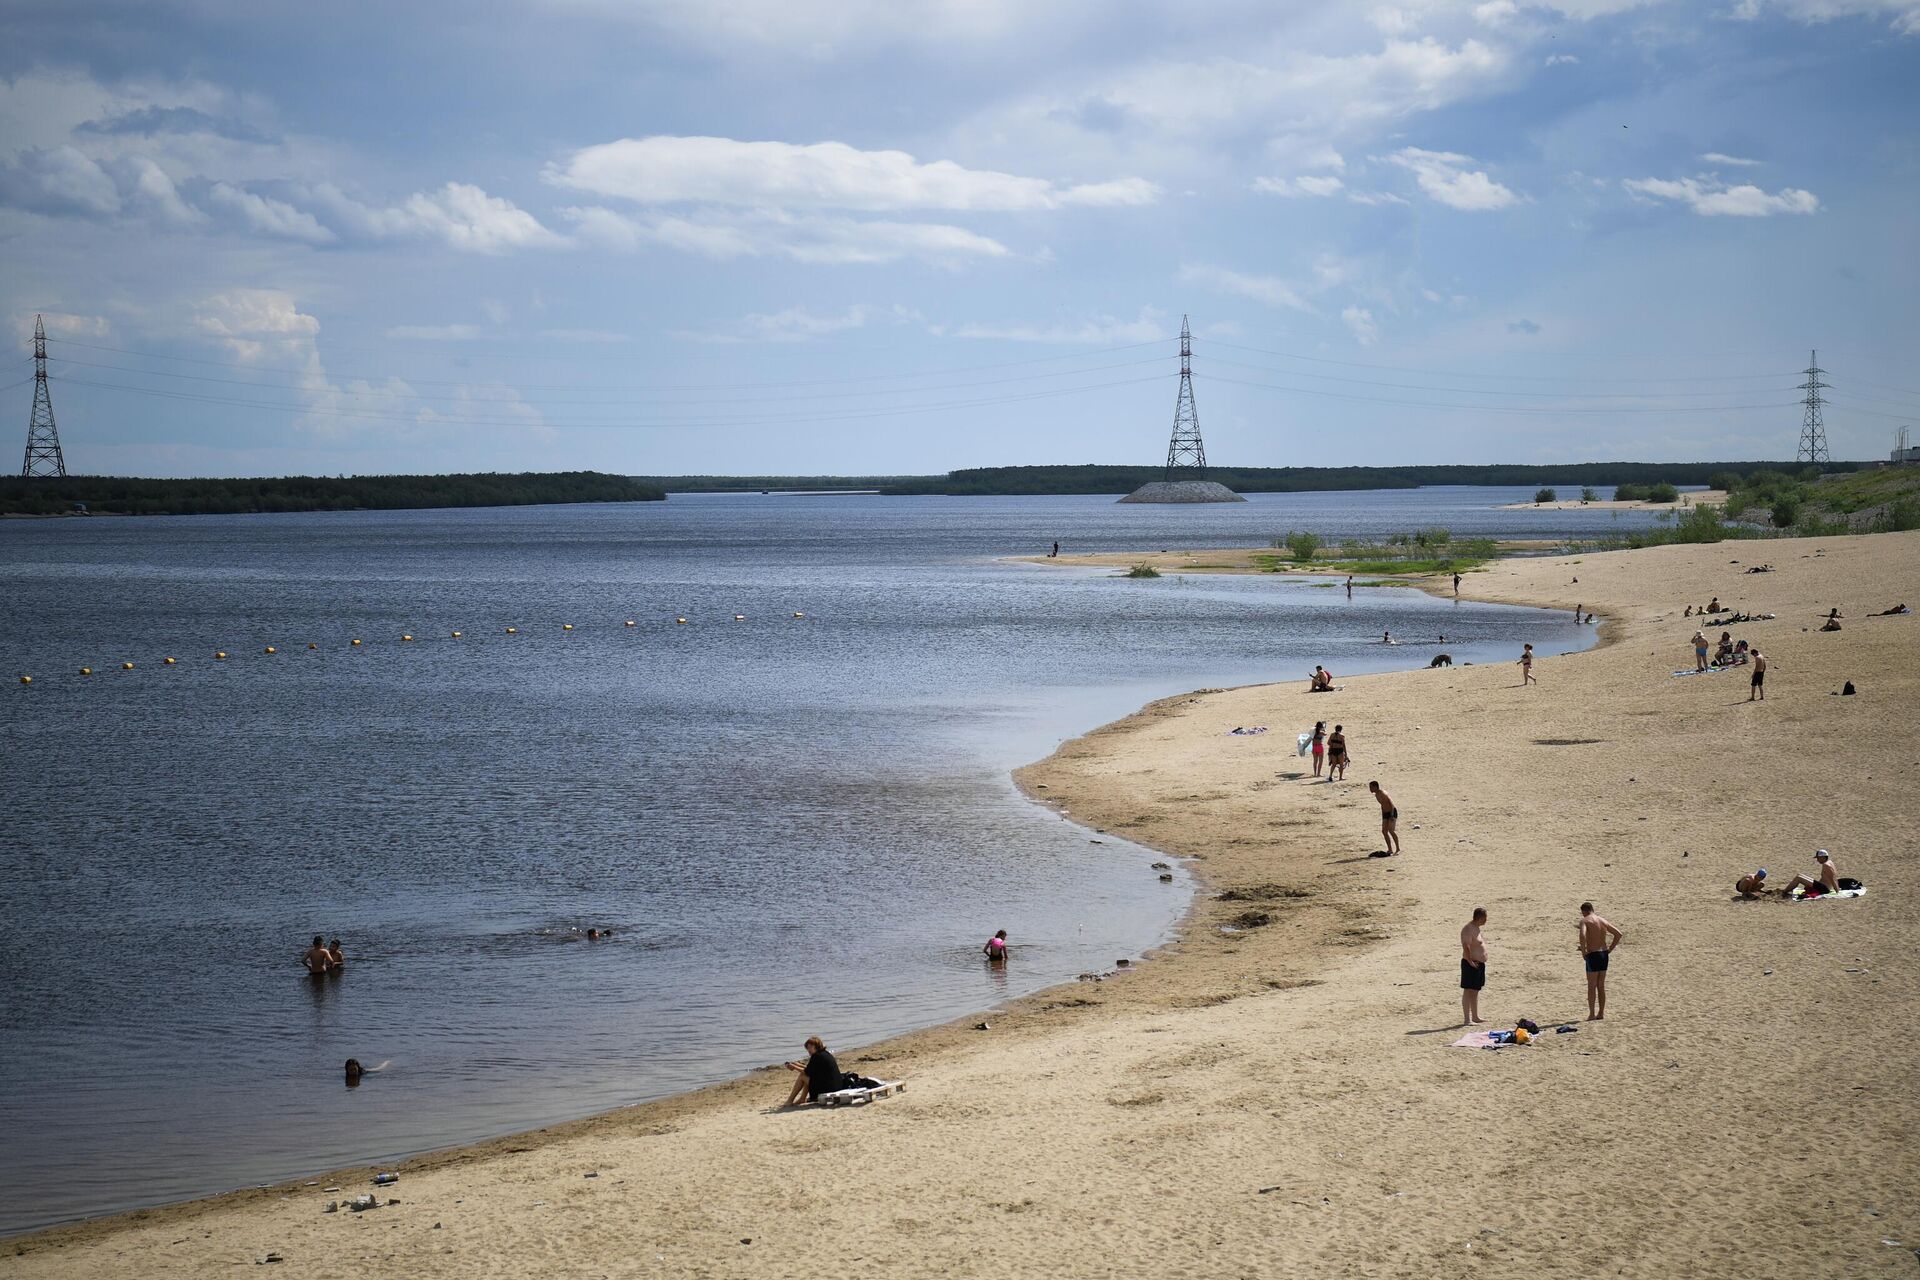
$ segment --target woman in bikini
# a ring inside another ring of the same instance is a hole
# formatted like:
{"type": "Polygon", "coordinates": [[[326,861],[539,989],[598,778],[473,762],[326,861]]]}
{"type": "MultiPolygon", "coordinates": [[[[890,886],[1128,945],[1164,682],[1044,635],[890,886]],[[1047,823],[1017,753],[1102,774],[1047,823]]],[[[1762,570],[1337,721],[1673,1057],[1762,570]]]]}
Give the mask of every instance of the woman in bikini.
{"type": "Polygon", "coordinates": [[[1347,747],[1342,725],[1336,725],[1326,742],[1327,754],[1327,780],[1334,780],[1336,769],[1343,780],[1348,761],[1347,747]]]}
{"type": "Polygon", "coordinates": [[[1316,722],[1312,733],[1311,748],[1313,763],[1313,776],[1317,777],[1321,776],[1326,749],[1326,728],[1324,720],[1316,722]]]}

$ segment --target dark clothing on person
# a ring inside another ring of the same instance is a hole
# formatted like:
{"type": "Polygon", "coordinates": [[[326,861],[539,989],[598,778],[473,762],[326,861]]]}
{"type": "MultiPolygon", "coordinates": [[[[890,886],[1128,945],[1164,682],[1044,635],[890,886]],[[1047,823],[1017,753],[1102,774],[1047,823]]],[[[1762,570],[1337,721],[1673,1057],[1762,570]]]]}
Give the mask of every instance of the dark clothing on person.
{"type": "Polygon", "coordinates": [[[1476,964],[1463,958],[1460,963],[1460,985],[1463,990],[1481,990],[1485,987],[1486,967],[1484,963],[1476,964]]]}
{"type": "Polygon", "coordinates": [[[812,1051],[807,1061],[805,1070],[808,1080],[809,1099],[816,1099],[824,1094],[835,1092],[842,1087],[843,1074],[834,1055],[823,1046],[812,1051]]]}
{"type": "Polygon", "coordinates": [[[1602,973],[1607,971],[1610,953],[1605,950],[1588,952],[1584,954],[1585,968],[1588,973],[1602,973]]]}

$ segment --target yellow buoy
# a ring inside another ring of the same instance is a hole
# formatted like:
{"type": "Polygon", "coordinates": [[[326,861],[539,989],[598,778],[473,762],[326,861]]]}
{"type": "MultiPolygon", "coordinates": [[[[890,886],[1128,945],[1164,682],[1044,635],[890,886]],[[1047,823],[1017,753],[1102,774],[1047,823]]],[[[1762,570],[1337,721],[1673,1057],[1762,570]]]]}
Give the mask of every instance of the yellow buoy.
{"type": "Polygon", "coordinates": [[[635,620],[630,619],[625,621],[625,627],[635,627],[637,624],[635,620]]]}
{"type": "Polygon", "coordinates": [[[132,662],[125,662],[121,665],[123,670],[134,670],[136,665],[132,662]]]}
{"type": "Polygon", "coordinates": [[[218,660],[225,660],[229,655],[224,651],[216,651],[214,657],[218,660]]]}
{"type": "Polygon", "coordinates": [[[21,684],[32,684],[32,677],[29,675],[21,675],[19,679],[21,684]]]}
{"type": "Polygon", "coordinates": [[[264,649],[264,653],[269,654],[273,654],[277,653],[277,649],[273,646],[266,646],[264,649]]]}
{"type": "Polygon", "coordinates": [[[463,633],[460,631],[456,630],[451,632],[451,638],[461,638],[463,633]]]}
{"type": "Polygon", "coordinates": [[[517,634],[517,628],[511,627],[507,627],[504,632],[510,635],[517,634]]]}
{"type": "Polygon", "coordinates": [[[83,676],[90,676],[93,670],[89,667],[81,667],[79,673],[83,676]]]}
{"type": "Polygon", "coordinates": [[[402,642],[411,642],[415,638],[410,634],[403,634],[401,638],[402,642]]]}
{"type": "Polygon", "coordinates": [[[352,646],[362,646],[362,640],[358,638],[354,638],[350,642],[352,646]]]}
{"type": "Polygon", "coordinates": [[[164,665],[176,665],[176,658],[170,656],[164,658],[164,665]]]}
{"type": "Polygon", "coordinates": [[[567,630],[569,631],[574,629],[573,624],[563,624],[563,630],[567,630]]]}

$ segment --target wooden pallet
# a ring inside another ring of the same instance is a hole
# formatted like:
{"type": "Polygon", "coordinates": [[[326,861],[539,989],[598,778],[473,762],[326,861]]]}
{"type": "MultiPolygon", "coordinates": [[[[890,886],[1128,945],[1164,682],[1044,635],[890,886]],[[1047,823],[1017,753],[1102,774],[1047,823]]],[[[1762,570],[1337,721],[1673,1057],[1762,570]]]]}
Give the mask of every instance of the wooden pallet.
{"type": "Polygon", "coordinates": [[[906,1084],[900,1081],[881,1083],[873,1088],[845,1089],[821,1095],[813,1100],[815,1105],[835,1107],[860,1105],[904,1091],[906,1084]]]}

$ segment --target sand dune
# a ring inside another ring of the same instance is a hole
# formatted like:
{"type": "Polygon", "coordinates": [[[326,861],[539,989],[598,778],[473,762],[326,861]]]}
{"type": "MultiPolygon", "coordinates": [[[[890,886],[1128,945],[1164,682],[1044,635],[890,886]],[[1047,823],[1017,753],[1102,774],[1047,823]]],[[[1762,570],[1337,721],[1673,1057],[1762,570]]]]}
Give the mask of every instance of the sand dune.
{"type": "Polygon", "coordinates": [[[785,1072],[405,1165],[390,1208],[325,1215],[317,1186],[252,1192],[14,1241],[13,1274],[113,1277],[224,1274],[276,1251],[299,1276],[1292,1276],[1911,1276],[1920,1265],[1920,1095],[1914,799],[1920,776],[1920,618],[1861,618],[1903,596],[1920,606],[1920,534],[1672,548],[1498,564],[1467,579],[1472,597],[1600,611],[1608,644],[1587,654],[1542,657],[1533,688],[1508,664],[1346,679],[1343,693],[1309,697],[1299,681],[1169,698],[1022,771],[1029,791],[1095,826],[1193,857],[1206,888],[1180,944],[1121,977],[1052,990],[995,1013],[842,1056],[846,1066],[913,1081],[906,1095],[853,1112],[772,1114],[785,1072]],[[1524,1049],[1456,1050],[1458,929],[1476,903],[1490,909],[1488,1015],[1580,1027],[1524,1049]],[[1769,700],[1751,705],[1744,673],[1671,678],[1691,662],[1683,606],[1711,597],[1779,619],[1734,628],[1770,655],[1769,700]],[[1858,901],[1791,904],[1733,901],[1731,881],[1758,863],[1782,874],[1809,867],[1817,845],[1871,887],[1858,901]],[[1585,897],[1623,928],[1607,1022],[1586,1024],[1573,920],[1585,897]],[[1356,761],[1344,785],[1303,781],[1291,737],[1319,715],[1345,723],[1356,761]],[[1383,781],[1401,807],[1405,856],[1382,861],[1368,778],[1383,781]],[[1810,629],[1835,604],[1850,620],[1839,634],[1810,629]],[[1739,562],[1765,557],[1778,571],[1748,576],[1739,562]],[[1261,738],[1227,734],[1249,722],[1273,727],[1261,738]]]}

